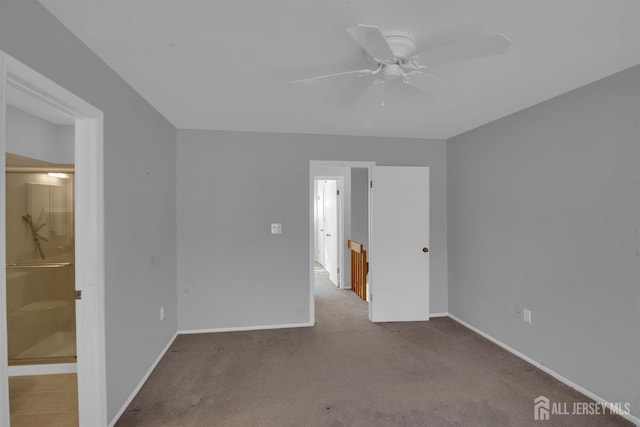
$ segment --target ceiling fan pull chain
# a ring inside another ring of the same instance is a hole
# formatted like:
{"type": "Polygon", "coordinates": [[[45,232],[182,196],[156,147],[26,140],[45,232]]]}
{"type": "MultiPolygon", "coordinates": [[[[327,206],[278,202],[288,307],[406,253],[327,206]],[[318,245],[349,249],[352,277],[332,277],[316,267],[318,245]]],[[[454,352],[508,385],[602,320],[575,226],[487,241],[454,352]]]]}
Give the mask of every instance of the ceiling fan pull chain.
{"type": "Polygon", "coordinates": [[[382,84],[381,93],[381,107],[384,107],[384,96],[386,84],[386,82],[384,82],[380,84],[382,84]]]}

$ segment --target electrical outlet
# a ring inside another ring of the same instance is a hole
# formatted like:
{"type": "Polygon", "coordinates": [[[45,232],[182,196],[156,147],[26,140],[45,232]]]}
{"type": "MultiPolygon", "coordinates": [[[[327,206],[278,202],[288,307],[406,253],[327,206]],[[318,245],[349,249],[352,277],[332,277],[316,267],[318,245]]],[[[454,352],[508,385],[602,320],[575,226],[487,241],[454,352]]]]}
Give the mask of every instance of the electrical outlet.
{"type": "Polygon", "coordinates": [[[282,234],[282,224],[280,223],[272,223],[271,226],[271,234],[282,234]]]}
{"type": "Polygon", "coordinates": [[[160,309],[160,319],[161,321],[164,320],[165,314],[164,306],[161,306],[160,309]]]}

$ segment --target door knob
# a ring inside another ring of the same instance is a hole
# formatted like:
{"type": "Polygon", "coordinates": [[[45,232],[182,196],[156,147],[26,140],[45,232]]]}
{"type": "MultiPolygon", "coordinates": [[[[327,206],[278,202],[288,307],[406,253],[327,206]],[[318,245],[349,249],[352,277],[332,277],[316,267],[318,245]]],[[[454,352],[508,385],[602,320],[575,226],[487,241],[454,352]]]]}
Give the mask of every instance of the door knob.
{"type": "Polygon", "coordinates": [[[425,253],[429,252],[429,249],[427,247],[423,247],[422,251],[425,253]]]}
{"type": "Polygon", "coordinates": [[[331,237],[331,234],[326,234],[326,237],[331,237]]]}

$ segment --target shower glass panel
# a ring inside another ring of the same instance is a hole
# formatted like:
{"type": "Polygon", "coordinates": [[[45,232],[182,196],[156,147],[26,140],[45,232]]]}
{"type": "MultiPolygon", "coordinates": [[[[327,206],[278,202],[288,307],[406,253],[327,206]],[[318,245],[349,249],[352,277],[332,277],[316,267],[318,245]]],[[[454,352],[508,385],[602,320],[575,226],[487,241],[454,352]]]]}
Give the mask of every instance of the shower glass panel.
{"type": "Polygon", "coordinates": [[[9,167],[6,176],[7,317],[9,365],[63,363],[72,363],[76,361],[75,313],[74,220],[74,177],[73,173],[21,171],[13,173],[9,167]]]}

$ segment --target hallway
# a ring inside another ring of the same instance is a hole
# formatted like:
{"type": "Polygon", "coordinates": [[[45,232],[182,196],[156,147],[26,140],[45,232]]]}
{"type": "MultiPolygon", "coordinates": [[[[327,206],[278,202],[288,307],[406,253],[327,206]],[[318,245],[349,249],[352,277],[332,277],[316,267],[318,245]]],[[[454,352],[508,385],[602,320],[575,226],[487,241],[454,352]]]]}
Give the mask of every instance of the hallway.
{"type": "Polygon", "coordinates": [[[321,265],[315,262],[314,269],[314,291],[316,312],[315,327],[322,327],[335,322],[334,318],[343,316],[349,318],[349,323],[357,322],[363,326],[369,325],[368,316],[368,303],[359,298],[354,292],[349,289],[339,289],[329,280],[328,273],[321,265]]]}

